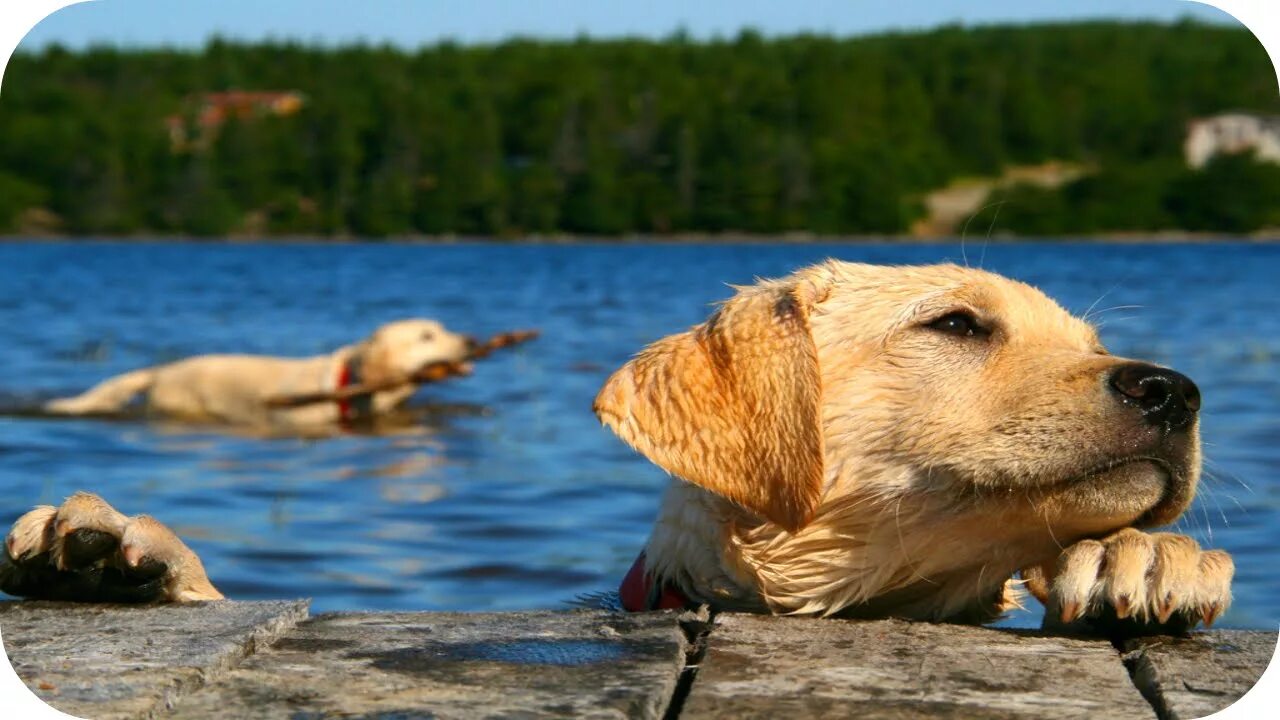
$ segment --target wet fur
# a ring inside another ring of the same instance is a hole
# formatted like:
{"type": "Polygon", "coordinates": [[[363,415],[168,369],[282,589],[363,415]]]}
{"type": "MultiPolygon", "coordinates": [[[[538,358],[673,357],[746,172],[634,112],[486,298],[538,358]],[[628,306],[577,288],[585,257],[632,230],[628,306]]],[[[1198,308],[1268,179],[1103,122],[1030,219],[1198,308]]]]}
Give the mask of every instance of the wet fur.
{"type": "MultiPolygon", "coordinates": [[[[953,266],[887,267],[832,262],[741,289],[700,326],[653,343],[608,380],[595,401],[596,414],[624,440],[674,477],[646,548],[647,568],[659,581],[676,585],[689,597],[724,609],[982,622],[1019,603],[1017,571],[1032,567],[1052,578],[1077,541],[1173,521],[1191,502],[1200,470],[1197,429],[1157,438],[1134,411],[1111,397],[1105,378],[1123,359],[1107,355],[1094,329],[1030,286],[983,271],[953,266]],[[928,321],[959,308],[971,312],[992,328],[989,338],[949,338],[924,326],[928,321]]],[[[1229,557],[1223,569],[1183,577],[1222,609],[1229,600],[1229,557]]],[[[1108,577],[1094,565],[1093,584],[1074,589],[1085,612],[1105,605],[1108,577]]],[[[1050,580],[1031,588],[1050,603],[1050,580]]],[[[1157,612],[1154,603],[1132,612],[1157,612]]]]}

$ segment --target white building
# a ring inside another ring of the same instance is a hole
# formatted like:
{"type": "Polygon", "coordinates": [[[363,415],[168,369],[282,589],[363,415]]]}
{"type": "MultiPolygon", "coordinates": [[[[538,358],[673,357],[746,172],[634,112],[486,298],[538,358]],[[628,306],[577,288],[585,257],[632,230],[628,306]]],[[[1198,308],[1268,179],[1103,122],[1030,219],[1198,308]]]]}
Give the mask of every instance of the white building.
{"type": "Polygon", "coordinates": [[[1239,113],[1232,113],[1197,119],[1190,122],[1184,148],[1186,161],[1192,168],[1201,168],[1216,155],[1253,151],[1257,160],[1280,163],[1280,117],[1271,117],[1239,113]]]}

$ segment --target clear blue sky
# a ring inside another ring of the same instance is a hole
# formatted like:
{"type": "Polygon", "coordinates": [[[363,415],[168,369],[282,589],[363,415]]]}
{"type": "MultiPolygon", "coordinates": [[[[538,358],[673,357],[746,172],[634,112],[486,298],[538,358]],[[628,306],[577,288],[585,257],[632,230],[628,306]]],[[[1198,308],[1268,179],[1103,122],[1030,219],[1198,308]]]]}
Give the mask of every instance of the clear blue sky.
{"type": "Polygon", "coordinates": [[[1090,18],[1144,18],[1170,20],[1189,15],[1205,20],[1235,22],[1229,16],[1207,5],[1179,0],[630,0],[283,0],[100,0],[63,9],[43,21],[25,39],[21,48],[31,50],[55,41],[74,48],[99,43],[126,45],[200,45],[212,34],[241,39],[289,38],[331,44],[364,41],[413,47],[449,39],[465,42],[492,42],[516,35],[568,38],[583,33],[597,38],[630,35],[660,37],[682,27],[695,37],[730,36],[749,26],[771,35],[805,31],[847,35],[894,29],[920,28],[955,22],[970,24],[1090,18]]]}

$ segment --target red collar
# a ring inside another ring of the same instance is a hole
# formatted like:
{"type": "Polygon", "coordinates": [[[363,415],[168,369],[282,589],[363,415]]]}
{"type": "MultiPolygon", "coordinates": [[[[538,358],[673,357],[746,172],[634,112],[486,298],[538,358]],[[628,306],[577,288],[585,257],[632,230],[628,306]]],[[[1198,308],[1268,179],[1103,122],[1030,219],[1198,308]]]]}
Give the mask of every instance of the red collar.
{"type": "MultiPolygon", "coordinates": [[[[340,422],[345,423],[350,422],[354,417],[354,411],[350,398],[341,398],[336,401],[340,422]]],[[[339,390],[352,384],[353,378],[353,373],[350,363],[343,361],[341,365],[335,388],[339,390]]]]}
{"type": "Polygon", "coordinates": [[[624,610],[631,612],[666,609],[683,609],[693,604],[679,589],[667,584],[659,586],[654,584],[653,577],[647,573],[645,552],[641,552],[625,577],[619,589],[620,600],[624,610]]]}

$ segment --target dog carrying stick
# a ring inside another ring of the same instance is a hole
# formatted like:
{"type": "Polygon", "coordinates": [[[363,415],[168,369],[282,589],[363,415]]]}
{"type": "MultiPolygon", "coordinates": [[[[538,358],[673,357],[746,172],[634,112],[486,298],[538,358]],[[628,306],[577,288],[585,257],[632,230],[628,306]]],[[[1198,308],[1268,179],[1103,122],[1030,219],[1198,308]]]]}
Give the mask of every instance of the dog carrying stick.
{"type": "MultiPolygon", "coordinates": [[[[424,384],[470,374],[470,369],[466,361],[441,361],[426,365],[413,374],[376,383],[358,383],[329,391],[291,395],[279,395],[266,399],[266,405],[271,408],[291,408],[325,402],[335,402],[373,393],[397,388],[407,384],[424,384]]],[[[513,346],[536,338],[540,332],[536,330],[518,330],[498,334],[473,349],[467,357],[467,361],[486,357],[496,350],[513,346]]]]}

